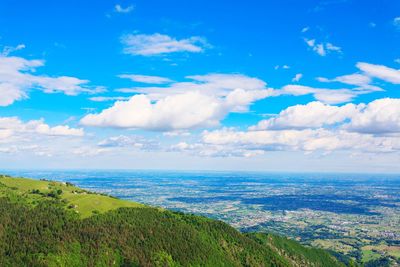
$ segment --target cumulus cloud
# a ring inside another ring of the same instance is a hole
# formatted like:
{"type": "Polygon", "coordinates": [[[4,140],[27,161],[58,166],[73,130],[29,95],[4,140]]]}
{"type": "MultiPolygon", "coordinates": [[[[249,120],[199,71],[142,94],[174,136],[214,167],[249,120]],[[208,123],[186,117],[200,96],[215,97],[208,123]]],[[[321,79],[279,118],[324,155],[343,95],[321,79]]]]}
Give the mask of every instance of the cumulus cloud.
{"type": "Polygon", "coordinates": [[[36,125],[36,132],[40,134],[48,135],[53,136],[83,136],[84,132],[82,128],[71,128],[68,126],[57,126],[51,127],[48,125],[41,122],[36,125]]]}
{"type": "Polygon", "coordinates": [[[312,102],[305,105],[298,105],[287,108],[275,117],[260,121],[256,126],[250,127],[246,132],[232,128],[225,128],[217,130],[203,132],[201,142],[192,143],[182,142],[172,146],[170,150],[185,152],[195,155],[218,156],[252,156],[261,154],[267,151],[301,151],[305,153],[317,152],[328,153],[335,151],[344,151],[366,153],[400,153],[400,99],[392,99],[387,98],[375,100],[368,104],[348,104],[341,106],[332,106],[317,102],[312,102]]]}
{"type": "Polygon", "coordinates": [[[400,133],[400,99],[386,98],[382,99],[379,99],[371,102],[358,112],[344,128],[350,131],[358,132],[363,133],[382,134],[389,133],[400,133]]]}
{"type": "Polygon", "coordinates": [[[400,133],[400,99],[390,98],[384,98],[375,100],[367,104],[348,104],[340,106],[327,105],[320,102],[311,102],[305,105],[297,105],[289,107],[282,111],[275,117],[261,121],[255,126],[248,128],[251,130],[272,130],[295,129],[304,129],[317,128],[329,126],[336,126],[336,128],[352,132],[376,134],[400,133]]]}
{"type": "Polygon", "coordinates": [[[35,134],[53,136],[71,136],[80,137],[84,135],[84,130],[81,128],[72,128],[66,125],[59,125],[52,127],[45,123],[43,119],[39,120],[31,120],[27,122],[22,122],[19,118],[15,117],[0,117],[0,139],[8,138],[14,136],[28,135],[35,134]]]}
{"type": "MultiPolygon", "coordinates": [[[[366,90],[367,86],[374,87],[369,84],[370,80],[369,76],[359,74],[340,76],[334,79],[343,83],[359,86],[353,89],[339,89],[317,88],[300,85],[287,85],[279,90],[268,89],[265,82],[259,79],[238,74],[210,74],[206,75],[199,75],[187,76],[188,81],[180,82],[173,82],[166,86],[126,88],[116,90],[125,93],[136,93],[126,101],[118,101],[111,107],[97,114],[90,114],[81,119],[81,124],[88,126],[134,128],[163,131],[170,131],[218,126],[220,121],[228,114],[232,112],[247,112],[252,103],[265,97],[285,94],[297,96],[311,94],[316,100],[320,101],[319,105],[351,102],[357,95],[371,92],[366,90]]],[[[112,100],[112,98],[96,98],[92,100],[112,100]]],[[[314,104],[316,110],[318,104],[314,104]]]]}
{"type": "Polygon", "coordinates": [[[0,152],[5,153],[26,155],[51,157],[57,155],[64,155],[68,154],[73,146],[82,147],[81,143],[84,139],[86,134],[82,128],[76,128],[65,125],[48,125],[43,119],[35,120],[23,121],[17,117],[0,117],[0,152]]]}
{"type": "Polygon", "coordinates": [[[357,113],[364,105],[347,104],[342,106],[333,106],[315,101],[316,102],[311,102],[305,105],[297,105],[289,107],[278,114],[277,117],[260,121],[256,126],[250,127],[250,130],[263,130],[268,129],[272,130],[293,129],[318,128],[324,126],[340,123],[355,116],[357,113]]]}
{"type": "Polygon", "coordinates": [[[152,84],[162,84],[174,82],[170,79],[165,77],[155,76],[144,75],[126,74],[122,74],[117,77],[129,79],[135,82],[145,83],[152,84]]]}
{"type": "Polygon", "coordinates": [[[44,62],[41,60],[29,60],[19,57],[14,57],[0,56],[0,93],[2,96],[0,99],[0,106],[6,106],[10,105],[15,101],[23,99],[28,97],[28,91],[31,89],[37,89],[47,93],[53,93],[60,92],[69,95],[76,95],[83,92],[92,93],[103,91],[103,88],[95,88],[87,86],[88,80],[82,80],[74,77],[66,76],[52,77],[41,75],[35,75],[36,68],[43,66],[44,62]]]}
{"type": "Polygon", "coordinates": [[[198,127],[217,126],[220,119],[222,119],[222,111],[218,99],[195,92],[191,92],[183,94],[169,96],[154,103],[147,95],[136,95],[127,101],[117,101],[112,107],[105,110],[98,114],[91,114],[87,115],[81,120],[81,124],[88,126],[115,127],[128,128],[141,128],[151,130],[166,130],[192,128],[198,127]]]}
{"type": "Polygon", "coordinates": [[[158,33],[152,34],[126,34],[121,37],[121,41],[124,46],[123,53],[133,55],[150,56],[159,55],[171,53],[182,52],[198,53],[204,51],[204,49],[210,46],[207,42],[205,38],[197,36],[190,37],[185,39],[181,39],[179,40],[170,36],[158,33]]]}
{"type": "Polygon", "coordinates": [[[136,88],[131,91],[139,94],[133,96],[127,101],[118,101],[111,107],[97,114],[90,114],[86,116],[81,120],[81,124],[89,126],[133,128],[168,131],[206,127],[213,127],[219,125],[219,123],[229,112],[243,112],[248,110],[250,104],[258,100],[266,97],[272,95],[272,89],[267,89],[265,82],[259,79],[237,74],[211,74],[207,75],[203,75],[187,76],[193,81],[174,83],[167,87],[136,88]]]}

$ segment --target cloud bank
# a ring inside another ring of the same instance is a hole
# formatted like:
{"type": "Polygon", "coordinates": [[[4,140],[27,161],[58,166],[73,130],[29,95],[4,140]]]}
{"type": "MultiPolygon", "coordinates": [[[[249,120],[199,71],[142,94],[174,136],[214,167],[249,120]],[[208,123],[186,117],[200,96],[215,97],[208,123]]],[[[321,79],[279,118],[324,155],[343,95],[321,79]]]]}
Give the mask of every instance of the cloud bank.
{"type": "Polygon", "coordinates": [[[167,88],[163,87],[137,88],[130,91],[137,93],[127,101],[116,101],[113,106],[97,114],[90,114],[81,119],[81,124],[87,126],[133,128],[137,128],[149,130],[167,131],[218,126],[221,120],[230,112],[242,112],[247,111],[252,102],[271,96],[273,90],[266,88],[266,83],[259,79],[237,74],[211,74],[207,75],[199,75],[186,77],[193,81],[187,82],[175,83],[167,88]]]}

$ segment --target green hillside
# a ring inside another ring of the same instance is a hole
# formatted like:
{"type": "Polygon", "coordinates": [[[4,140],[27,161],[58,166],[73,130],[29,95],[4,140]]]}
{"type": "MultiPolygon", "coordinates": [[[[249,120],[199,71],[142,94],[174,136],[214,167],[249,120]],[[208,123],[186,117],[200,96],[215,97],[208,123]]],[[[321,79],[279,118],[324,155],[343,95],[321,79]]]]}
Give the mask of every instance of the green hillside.
{"type": "Polygon", "coordinates": [[[73,185],[49,181],[42,181],[4,176],[0,176],[0,266],[329,266],[343,266],[328,253],[319,249],[307,248],[294,241],[273,235],[263,234],[242,234],[225,223],[203,217],[165,210],[89,192],[73,185]]]}
{"type": "Polygon", "coordinates": [[[4,186],[0,192],[0,196],[5,194],[8,196],[14,196],[14,198],[22,199],[27,203],[34,205],[43,200],[56,198],[68,204],[66,207],[72,209],[83,218],[90,217],[93,213],[103,213],[107,211],[123,207],[144,207],[144,205],[138,203],[122,200],[99,194],[94,194],[89,191],[81,189],[68,183],[63,183],[22,178],[16,178],[3,176],[0,181],[1,182],[0,186],[4,186]]]}

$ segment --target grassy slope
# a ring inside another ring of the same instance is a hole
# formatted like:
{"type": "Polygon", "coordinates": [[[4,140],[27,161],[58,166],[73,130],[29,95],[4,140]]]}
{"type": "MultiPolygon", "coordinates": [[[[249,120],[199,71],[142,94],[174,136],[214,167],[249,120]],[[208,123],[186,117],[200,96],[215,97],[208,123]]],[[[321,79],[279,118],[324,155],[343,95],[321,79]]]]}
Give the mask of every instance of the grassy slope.
{"type": "Polygon", "coordinates": [[[103,213],[112,210],[123,207],[144,207],[143,204],[127,201],[103,195],[93,193],[79,188],[75,186],[57,182],[49,181],[36,180],[24,178],[3,177],[0,178],[0,182],[10,188],[13,188],[14,193],[22,197],[26,198],[27,201],[33,204],[38,200],[42,199],[44,197],[37,193],[31,193],[35,190],[39,190],[40,193],[47,194],[53,191],[62,190],[60,196],[61,200],[66,200],[69,205],[80,214],[82,218],[90,217],[95,212],[103,213]]]}
{"type": "Polygon", "coordinates": [[[32,266],[113,266],[117,265],[136,266],[266,266],[342,266],[334,258],[324,251],[317,249],[306,248],[294,241],[272,235],[262,234],[242,234],[224,223],[202,217],[153,208],[140,204],[88,192],[72,185],[48,181],[40,181],[22,178],[2,177],[0,174],[0,242],[2,235],[10,239],[0,245],[0,256],[5,261],[0,264],[6,266],[18,258],[20,265],[28,263],[32,266]],[[63,191],[55,197],[46,195],[57,191],[63,191]]]}

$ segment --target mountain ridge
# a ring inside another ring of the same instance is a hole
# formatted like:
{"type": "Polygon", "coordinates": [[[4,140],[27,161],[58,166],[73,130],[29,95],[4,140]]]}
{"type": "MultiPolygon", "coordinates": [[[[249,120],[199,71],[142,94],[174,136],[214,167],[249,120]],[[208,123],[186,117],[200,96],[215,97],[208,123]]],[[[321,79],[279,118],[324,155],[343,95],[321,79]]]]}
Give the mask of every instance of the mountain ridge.
{"type": "Polygon", "coordinates": [[[7,266],[345,266],[324,250],[305,247],[294,241],[271,234],[255,233],[242,233],[225,223],[196,215],[170,211],[165,209],[152,207],[142,204],[118,199],[113,197],[84,190],[71,184],[45,180],[36,180],[0,175],[0,266],[7,266]]]}

